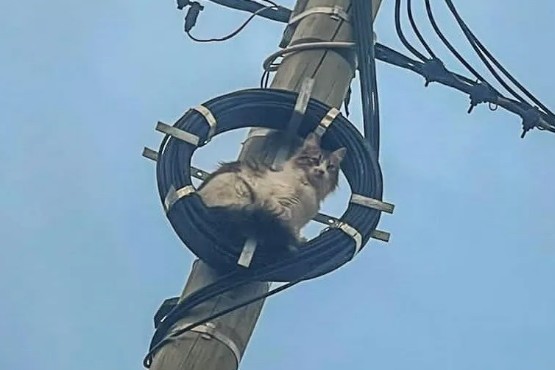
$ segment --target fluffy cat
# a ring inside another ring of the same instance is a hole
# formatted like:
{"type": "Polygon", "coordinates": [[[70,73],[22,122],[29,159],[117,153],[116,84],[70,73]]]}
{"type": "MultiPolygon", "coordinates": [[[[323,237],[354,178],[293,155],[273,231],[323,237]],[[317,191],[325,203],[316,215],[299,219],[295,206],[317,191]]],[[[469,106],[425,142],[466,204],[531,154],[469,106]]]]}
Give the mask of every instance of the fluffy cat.
{"type": "Polygon", "coordinates": [[[318,212],[322,201],[337,188],[339,167],[346,153],[345,147],[332,152],[321,149],[319,137],[311,132],[304,141],[297,143],[292,155],[277,170],[258,161],[248,160],[225,163],[205,180],[198,190],[199,195],[214,217],[221,222],[222,228],[243,238],[255,238],[258,243],[273,248],[277,247],[293,249],[303,242],[299,232],[318,212]]]}

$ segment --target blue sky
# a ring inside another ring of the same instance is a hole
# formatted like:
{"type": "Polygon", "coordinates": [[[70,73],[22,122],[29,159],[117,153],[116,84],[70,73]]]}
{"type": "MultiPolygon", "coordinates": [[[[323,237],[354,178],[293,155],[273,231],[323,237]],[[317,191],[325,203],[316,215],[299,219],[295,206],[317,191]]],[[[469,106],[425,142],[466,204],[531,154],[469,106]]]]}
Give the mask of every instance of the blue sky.
{"type": "MultiPolygon", "coordinates": [[[[156,120],[172,122],[186,109],[222,93],[258,85],[262,60],[277,48],[283,25],[258,19],[234,40],[217,44],[194,44],[182,35],[182,15],[171,2],[29,0],[5,2],[0,18],[0,103],[3,133],[0,137],[0,297],[0,369],[56,370],[139,369],[152,332],[152,316],[162,299],[179,293],[191,267],[192,254],[182,247],[163,215],[156,193],[153,164],[139,156],[144,145],[156,147],[161,137],[153,130],[156,120]]],[[[491,112],[483,105],[468,116],[466,96],[435,84],[425,89],[420,77],[381,63],[378,68],[382,121],[381,163],[385,179],[385,198],[397,205],[396,214],[384,216],[379,227],[393,233],[389,245],[372,241],[354,261],[333,273],[286,291],[268,301],[243,360],[241,369],[355,369],[550,370],[555,368],[555,230],[554,226],[555,136],[535,130],[521,141],[519,118],[502,110],[491,112]]],[[[458,2],[460,12],[479,37],[515,76],[548,105],[555,109],[552,60],[554,2],[537,0],[534,7],[523,7],[524,2],[493,0],[486,2],[458,2]]],[[[219,36],[231,30],[247,16],[209,3],[193,32],[199,36],[219,36]]],[[[244,131],[221,136],[195,158],[195,163],[210,171],[217,161],[235,157],[244,131]]],[[[393,24],[393,0],[384,0],[376,26],[379,41],[400,50],[393,24]]],[[[441,23],[467,56],[469,49],[439,2],[434,2],[441,23]]],[[[345,186],[323,207],[325,211],[340,215],[350,192],[345,186]]],[[[353,123],[361,123],[357,92],[351,107],[353,123]]],[[[439,49],[449,67],[462,71],[443,49],[439,49]]],[[[418,20],[423,17],[423,2],[413,1],[418,20]]]]}

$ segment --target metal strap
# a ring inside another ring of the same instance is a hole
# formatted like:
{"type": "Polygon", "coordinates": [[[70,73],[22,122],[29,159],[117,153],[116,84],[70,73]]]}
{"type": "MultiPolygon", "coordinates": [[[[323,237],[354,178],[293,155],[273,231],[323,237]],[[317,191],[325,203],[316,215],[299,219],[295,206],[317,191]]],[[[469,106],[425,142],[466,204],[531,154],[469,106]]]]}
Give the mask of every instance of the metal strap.
{"type": "Polygon", "coordinates": [[[156,126],[156,130],[163,133],[198,147],[199,141],[200,141],[199,137],[186,131],[177,128],[166,124],[162,122],[158,122],[156,126]]]}
{"type": "Polygon", "coordinates": [[[307,10],[297,15],[291,17],[288,24],[292,26],[308,16],[316,14],[329,14],[331,19],[338,20],[342,20],[349,23],[349,16],[345,10],[338,6],[331,7],[327,7],[321,6],[323,7],[314,7],[307,10]]]}
{"type": "Polygon", "coordinates": [[[326,115],[321,121],[314,131],[314,133],[321,137],[324,135],[327,130],[328,127],[330,126],[337,116],[338,116],[342,113],[336,108],[334,107],[330,109],[326,115]]]}
{"type": "Polygon", "coordinates": [[[358,194],[352,194],[350,199],[350,203],[357,204],[363,206],[381,211],[392,214],[394,210],[394,205],[386,202],[371,198],[358,194]]]}
{"type": "MultiPolygon", "coordinates": [[[[201,334],[201,337],[206,340],[215,339],[227,347],[233,354],[238,366],[241,360],[241,352],[239,346],[228,336],[224,334],[220,331],[216,330],[216,325],[210,322],[208,322],[195,327],[189,330],[190,331],[201,334]]],[[[175,326],[170,335],[191,325],[191,323],[181,323],[175,326]]]]}
{"type": "Polygon", "coordinates": [[[153,160],[155,163],[158,159],[158,152],[154,150],[147,147],[144,147],[142,154],[143,157],[153,160]]]}
{"type": "Polygon", "coordinates": [[[191,109],[195,110],[202,115],[203,115],[208,124],[210,128],[205,143],[208,143],[211,139],[215,133],[217,125],[217,122],[214,116],[210,110],[204,106],[200,105],[191,109]]]}
{"type": "Polygon", "coordinates": [[[359,252],[362,247],[362,235],[355,228],[348,224],[344,222],[341,221],[331,226],[333,228],[338,228],[352,238],[355,242],[355,255],[359,252]]]}
{"type": "Polygon", "coordinates": [[[305,114],[311,95],[314,84],[314,78],[305,78],[298,93],[295,106],[289,122],[285,130],[286,135],[289,139],[287,141],[277,152],[273,160],[272,165],[273,167],[277,167],[283,162],[284,162],[290,149],[291,144],[298,131],[299,126],[305,114]]]}
{"type": "Polygon", "coordinates": [[[176,190],[174,186],[172,185],[169,190],[164,200],[164,206],[167,213],[175,203],[181,199],[195,192],[196,190],[192,185],[188,185],[182,188],[176,190]]]}
{"type": "Polygon", "coordinates": [[[254,256],[254,254],[256,250],[257,245],[257,241],[254,239],[250,238],[246,240],[241,253],[238,261],[237,264],[244,267],[248,268],[250,265],[254,256]]]}

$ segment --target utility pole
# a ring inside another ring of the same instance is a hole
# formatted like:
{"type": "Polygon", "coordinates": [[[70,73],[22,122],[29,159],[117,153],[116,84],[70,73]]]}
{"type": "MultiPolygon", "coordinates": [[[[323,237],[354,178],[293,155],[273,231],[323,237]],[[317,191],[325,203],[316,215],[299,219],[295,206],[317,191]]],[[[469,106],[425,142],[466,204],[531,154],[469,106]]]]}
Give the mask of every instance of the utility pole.
{"type": "MultiPolygon", "coordinates": [[[[183,334],[178,339],[163,346],[155,355],[151,366],[151,370],[236,370],[262,310],[264,301],[262,300],[232,312],[183,334]]],[[[312,78],[315,82],[310,96],[332,107],[340,108],[342,104],[355,73],[356,59],[353,51],[342,49],[318,49],[300,51],[289,55],[282,61],[271,84],[272,88],[283,89],[298,92],[305,78],[312,78]]],[[[351,8],[351,0],[298,0],[291,17],[299,16],[297,22],[289,26],[284,34],[285,44],[295,44],[319,41],[332,41],[353,42],[353,30],[351,24],[343,19],[341,10],[349,15],[351,8]],[[334,8],[339,11],[334,14],[328,11],[334,8]]],[[[259,282],[255,282],[228,292],[201,304],[193,309],[187,317],[179,321],[174,327],[184,327],[206,316],[267,292],[270,284],[259,282]]],[[[181,295],[181,300],[193,292],[218,280],[223,274],[211,268],[200,260],[196,260],[193,264],[187,283],[181,295]]],[[[251,129],[240,153],[240,158],[266,156],[268,149],[265,142],[266,129],[251,129]]],[[[377,12],[382,0],[372,0],[373,15],[377,12]]]]}

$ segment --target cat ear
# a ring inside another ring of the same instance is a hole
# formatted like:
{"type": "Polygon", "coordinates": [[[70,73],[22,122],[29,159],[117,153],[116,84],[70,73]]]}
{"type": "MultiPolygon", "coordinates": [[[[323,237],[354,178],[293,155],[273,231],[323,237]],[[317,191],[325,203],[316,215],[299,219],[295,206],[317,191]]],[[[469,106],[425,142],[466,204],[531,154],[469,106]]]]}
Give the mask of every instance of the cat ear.
{"type": "Polygon", "coordinates": [[[307,136],[304,141],[304,145],[305,147],[312,146],[319,146],[320,144],[320,136],[319,136],[313,132],[310,132],[307,136]]]}
{"type": "Polygon", "coordinates": [[[344,158],[346,154],[347,150],[345,147],[343,147],[331,153],[331,156],[336,159],[339,164],[344,158]]]}

